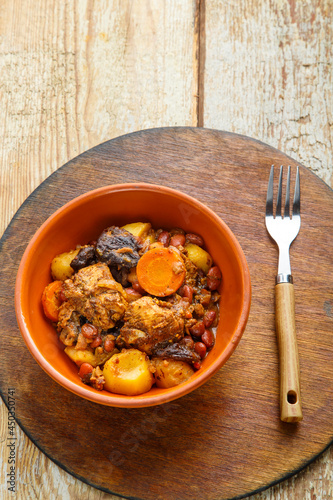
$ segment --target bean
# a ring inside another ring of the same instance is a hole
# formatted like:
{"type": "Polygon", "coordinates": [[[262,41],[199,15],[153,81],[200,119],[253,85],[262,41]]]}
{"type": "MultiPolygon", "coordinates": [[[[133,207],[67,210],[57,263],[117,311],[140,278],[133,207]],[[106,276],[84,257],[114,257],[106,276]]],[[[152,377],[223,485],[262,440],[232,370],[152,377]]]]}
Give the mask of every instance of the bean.
{"type": "Polygon", "coordinates": [[[201,367],[201,362],[199,361],[197,361],[193,363],[193,367],[195,370],[199,370],[201,367]]]}
{"type": "Polygon", "coordinates": [[[82,363],[79,370],[79,377],[82,379],[87,375],[93,371],[93,367],[91,364],[84,362],[86,363],[82,363]]]}
{"type": "Polygon", "coordinates": [[[93,325],[89,323],[85,323],[82,327],[81,329],[82,335],[86,338],[90,340],[96,338],[97,334],[98,336],[98,331],[96,327],[93,325]]]}
{"type": "Polygon", "coordinates": [[[115,339],[107,336],[104,341],[104,351],[106,352],[110,352],[114,349],[115,345],[115,339]]]}
{"type": "Polygon", "coordinates": [[[205,326],[203,321],[201,320],[199,321],[197,321],[190,329],[191,334],[196,337],[201,337],[201,336],[205,331],[205,326]]]}
{"type": "Polygon", "coordinates": [[[206,345],[202,342],[196,342],[194,346],[194,348],[195,352],[201,357],[202,360],[205,356],[207,351],[207,349],[206,345]]]}
{"type": "Polygon", "coordinates": [[[203,320],[206,328],[211,326],[213,323],[216,317],[216,311],[212,309],[209,309],[205,314],[203,320]]]}
{"type": "Polygon", "coordinates": [[[142,295],[144,295],[146,292],[141,286],[138,281],[136,281],[132,283],[132,288],[137,292],[142,295]]]}
{"type": "Polygon", "coordinates": [[[162,231],[159,235],[157,239],[157,241],[163,243],[164,247],[168,247],[169,245],[170,240],[170,236],[169,232],[165,231],[162,231]]]}
{"type": "Polygon", "coordinates": [[[215,339],[213,334],[210,330],[206,329],[204,333],[202,334],[201,338],[202,342],[206,345],[207,349],[211,349],[213,346],[215,342],[215,339]]]}
{"type": "Polygon", "coordinates": [[[186,240],[189,244],[190,243],[197,245],[201,247],[204,245],[204,241],[201,236],[198,235],[193,233],[190,233],[186,234],[186,240]]]}
{"type": "Polygon", "coordinates": [[[187,298],[188,298],[190,304],[192,302],[193,298],[193,289],[191,286],[187,285],[183,285],[179,291],[179,293],[182,297],[187,298]]]}
{"type": "Polygon", "coordinates": [[[173,247],[184,246],[185,244],[185,236],[182,234],[179,233],[174,235],[170,238],[170,245],[175,246],[173,247]]]}
{"type": "Polygon", "coordinates": [[[221,282],[222,277],[221,272],[218,266],[214,266],[209,269],[209,270],[207,274],[207,285],[210,290],[216,290],[219,286],[221,282]]]}
{"type": "Polygon", "coordinates": [[[98,335],[95,339],[91,342],[90,347],[94,348],[98,347],[102,344],[102,340],[101,336],[98,335]]]}

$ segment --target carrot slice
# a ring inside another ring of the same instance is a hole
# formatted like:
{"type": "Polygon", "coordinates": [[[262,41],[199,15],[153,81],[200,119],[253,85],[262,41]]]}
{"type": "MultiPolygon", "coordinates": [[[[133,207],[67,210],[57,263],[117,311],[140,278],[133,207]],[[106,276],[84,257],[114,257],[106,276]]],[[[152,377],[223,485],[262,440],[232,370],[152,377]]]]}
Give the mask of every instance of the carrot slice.
{"type": "Polygon", "coordinates": [[[150,294],[160,297],[168,296],[177,291],[184,281],[186,271],[184,263],[178,251],[172,247],[163,247],[159,248],[154,248],[145,252],[138,262],[137,267],[137,278],[141,287],[150,294]]]}
{"type": "Polygon", "coordinates": [[[61,296],[60,292],[61,292],[63,282],[59,280],[56,280],[47,285],[44,290],[42,296],[42,303],[45,315],[52,321],[57,322],[58,320],[58,310],[62,302],[61,296]]]}

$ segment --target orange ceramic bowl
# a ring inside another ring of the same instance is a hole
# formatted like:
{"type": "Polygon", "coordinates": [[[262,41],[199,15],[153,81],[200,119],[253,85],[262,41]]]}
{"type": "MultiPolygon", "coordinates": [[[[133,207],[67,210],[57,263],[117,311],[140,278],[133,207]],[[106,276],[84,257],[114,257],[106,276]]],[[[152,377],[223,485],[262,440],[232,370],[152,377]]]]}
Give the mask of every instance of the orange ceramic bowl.
{"type": "Polygon", "coordinates": [[[77,395],[100,404],[118,407],[146,407],[168,402],[189,393],[203,384],[225,363],[237,346],[245,328],[250,308],[251,290],[249,271],[244,254],[234,235],[226,225],[215,213],[198,201],[178,191],[166,187],[142,184],[124,184],[107,186],[84,194],[74,199],[55,212],[39,229],[30,242],[24,254],[18,271],[15,294],[16,314],[21,333],[27,346],[37,362],[54,380],[77,395]],[[78,368],[63,351],[64,347],[58,339],[55,329],[43,314],[41,298],[44,287],[51,281],[50,264],[54,256],[97,238],[103,229],[111,225],[121,225],[136,221],[150,221],[154,228],[165,228],[180,227],[186,231],[200,234],[203,238],[207,249],[222,272],[223,282],[221,289],[220,318],[216,333],[216,343],[203,362],[201,367],[186,383],[167,389],[153,388],[147,393],[132,397],[97,390],[82,383],[78,375],[78,368]]]}

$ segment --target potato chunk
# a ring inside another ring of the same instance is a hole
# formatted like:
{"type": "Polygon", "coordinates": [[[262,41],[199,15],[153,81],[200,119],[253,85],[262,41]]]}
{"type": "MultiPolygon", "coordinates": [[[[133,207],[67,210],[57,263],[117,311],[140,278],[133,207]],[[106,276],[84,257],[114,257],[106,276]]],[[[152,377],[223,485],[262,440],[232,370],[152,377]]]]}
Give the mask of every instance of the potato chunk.
{"type": "Polygon", "coordinates": [[[69,357],[69,358],[77,364],[77,366],[80,366],[84,363],[88,363],[95,367],[104,363],[113,355],[118,352],[120,352],[116,348],[110,352],[95,353],[90,349],[77,349],[74,347],[68,346],[65,348],[65,352],[69,357]]]}
{"type": "Polygon", "coordinates": [[[65,352],[69,357],[72,361],[73,361],[79,366],[84,363],[88,363],[95,367],[97,366],[97,359],[93,352],[92,351],[87,349],[85,350],[78,350],[73,347],[67,347],[65,348],[65,352]]]}
{"type": "Polygon", "coordinates": [[[209,253],[197,245],[192,243],[188,243],[185,247],[187,251],[187,256],[197,267],[202,269],[206,274],[212,265],[212,258],[209,253]]]}
{"type": "Polygon", "coordinates": [[[136,349],[130,349],[114,355],[104,365],[103,373],[105,380],[105,389],[113,393],[131,396],[142,394],[150,390],[154,382],[154,377],[150,370],[150,362],[146,355],[142,352],[136,349]]]}
{"type": "Polygon", "coordinates": [[[70,265],[73,259],[75,258],[79,251],[79,248],[74,250],[57,255],[52,261],[51,266],[51,273],[54,279],[55,280],[59,280],[63,281],[70,278],[74,273],[74,269],[70,265]]]}
{"type": "Polygon", "coordinates": [[[193,369],[188,363],[181,361],[169,359],[165,360],[161,358],[153,358],[153,364],[157,370],[154,374],[155,380],[157,387],[162,388],[168,388],[173,387],[182,383],[189,379],[194,373],[193,369]]]}
{"type": "Polygon", "coordinates": [[[126,230],[136,237],[145,238],[150,230],[151,228],[151,224],[149,223],[135,222],[137,223],[131,223],[124,226],[122,228],[126,230]]]}

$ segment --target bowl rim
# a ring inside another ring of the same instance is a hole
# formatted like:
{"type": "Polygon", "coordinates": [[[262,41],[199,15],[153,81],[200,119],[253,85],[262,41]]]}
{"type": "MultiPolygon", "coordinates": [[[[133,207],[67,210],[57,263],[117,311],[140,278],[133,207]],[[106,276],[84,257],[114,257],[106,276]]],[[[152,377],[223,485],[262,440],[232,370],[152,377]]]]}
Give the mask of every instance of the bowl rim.
{"type": "Polygon", "coordinates": [[[251,286],[250,273],[245,255],[236,237],[227,225],[214,211],[197,199],[183,192],[163,185],[139,182],[106,185],[86,192],[75,197],[60,207],[47,218],[32,236],[24,252],[20,262],[16,278],[14,299],[16,317],[21,335],[31,354],[44,371],[59,384],[76,395],[90,401],[108,406],[127,408],[139,408],[153,406],[166,403],[184,396],[203,385],[208,379],[212,377],[229,358],[236,348],[244,332],[250,311],[251,301],[251,286]],[[222,226],[230,242],[234,248],[241,272],[243,287],[243,302],[240,317],[232,339],[217,359],[200,374],[199,370],[190,380],[169,389],[164,389],[162,393],[147,396],[143,395],[133,396],[116,395],[112,393],[106,395],[97,391],[93,392],[89,389],[78,385],[67,379],[63,374],[58,371],[44,358],[31,337],[21,307],[22,288],[24,283],[26,265],[29,260],[31,250],[52,221],[52,225],[74,206],[78,207],[81,204],[97,196],[102,196],[110,193],[134,190],[142,190],[158,192],[168,194],[181,199],[189,204],[194,205],[217,224],[222,226]]]}

